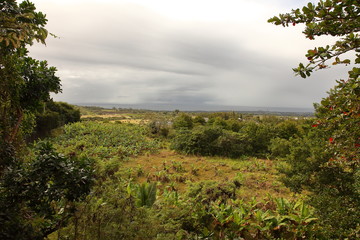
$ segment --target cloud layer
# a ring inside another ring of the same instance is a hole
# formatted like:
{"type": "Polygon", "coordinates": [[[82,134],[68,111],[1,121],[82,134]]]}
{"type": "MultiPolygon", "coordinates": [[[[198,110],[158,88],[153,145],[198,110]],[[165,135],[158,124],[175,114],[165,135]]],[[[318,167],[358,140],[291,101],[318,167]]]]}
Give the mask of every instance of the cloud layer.
{"type": "Polygon", "coordinates": [[[314,74],[312,78],[304,80],[294,77],[291,68],[305,60],[303,56],[307,49],[320,45],[332,39],[321,39],[317,42],[306,40],[301,33],[302,29],[298,27],[285,29],[271,25],[266,22],[269,17],[302,5],[301,1],[258,1],[254,3],[248,0],[236,1],[163,1],[159,0],[149,1],[136,0],[132,1],[74,1],[34,0],[38,10],[46,13],[49,20],[48,30],[60,37],[48,39],[46,47],[37,45],[32,48],[31,55],[39,59],[45,59],[58,68],[58,75],[62,78],[63,94],[54,97],[54,99],[74,103],[116,103],[120,104],[143,103],[190,104],[202,105],[213,104],[218,105],[280,107],[311,107],[313,102],[318,102],[334,83],[335,79],[345,76],[346,69],[335,69],[314,74]]]}

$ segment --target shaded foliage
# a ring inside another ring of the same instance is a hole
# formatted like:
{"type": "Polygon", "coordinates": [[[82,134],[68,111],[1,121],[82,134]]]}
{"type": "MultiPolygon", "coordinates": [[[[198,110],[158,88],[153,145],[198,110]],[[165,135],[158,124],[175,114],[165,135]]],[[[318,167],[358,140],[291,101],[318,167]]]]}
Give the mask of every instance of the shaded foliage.
{"type": "Polygon", "coordinates": [[[2,239],[42,239],[55,230],[71,216],[70,214],[74,209],[71,207],[73,202],[77,201],[89,193],[93,180],[91,164],[88,159],[72,159],[66,158],[55,152],[50,143],[40,143],[36,157],[32,161],[21,164],[13,164],[7,167],[1,179],[0,186],[0,198],[1,202],[0,219],[1,228],[0,235],[2,239]]]}
{"type": "Polygon", "coordinates": [[[35,115],[35,126],[34,131],[30,137],[33,138],[49,136],[52,130],[62,126],[66,124],[75,122],[80,121],[80,111],[73,106],[69,104],[62,102],[58,102],[48,101],[40,108],[38,110],[35,115]]]}

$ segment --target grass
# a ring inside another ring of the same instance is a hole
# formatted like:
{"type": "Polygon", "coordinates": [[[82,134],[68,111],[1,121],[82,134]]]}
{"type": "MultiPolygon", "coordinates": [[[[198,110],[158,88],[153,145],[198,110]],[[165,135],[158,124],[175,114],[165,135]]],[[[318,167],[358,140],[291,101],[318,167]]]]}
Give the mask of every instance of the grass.
{"type": "Polygon", "coordinates": [[[241,198],[250,199],[254,197],[259,198],[264,198],[269,195],[276,197],[284,197],[291,198],[291,193],[278,179],[278,174],[275,167],[276,162],[269,160],[258,159],[254,158],[242,159],[233,159],[214,157],[202,157],[182,155],[170,150],[163,150],[158,153],[134,158],[122,164],[119,174],[127,177],[138,183],[154,181],[160,182],[160,190],[170,185],[174,189],[180,192],[185,192],[189,183],[210,180],[221,181],[236,181],[241,184],[238,194],[241,198]]]}

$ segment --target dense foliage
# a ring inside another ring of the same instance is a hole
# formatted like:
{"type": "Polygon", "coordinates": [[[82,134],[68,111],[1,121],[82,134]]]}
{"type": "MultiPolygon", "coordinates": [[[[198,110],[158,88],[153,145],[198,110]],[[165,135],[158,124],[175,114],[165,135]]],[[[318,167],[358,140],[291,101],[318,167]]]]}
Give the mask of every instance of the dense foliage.
{"type": "Polygon", "coordinates": [[[61,227],[71,215],[71,205],[89,192],[92,180],[92,173],[91,166],[86,159],[74,159],[66,158],[55,152],[51,146],[47,144],[42,145],[39,150],[32,154],[32,150],[25,145],[25,137],[32,133],[35,125],[35,114],[38,108],[50,99],[50,93],[57,93],[61,91],[60,79],[55,75],[56,67],[49,67],[46,61],[38,61],[28,56],[27,47],[35,41],[44,43],[48,33],[45,28],[47,21],[44,14],[37,12],[35,6],[28,1],[24,1],[20,4],[13,0],[5,0],[0,2],[0,139],[0,239],[42,239],[52,232],[61,227]]]}
{"type": "Polygon", "coordinates": [[[94,194],[87,199],[78,209],[72,224],[60,231],[58,235],[62,239],[74,238],[79,239],[242,239],[320,239],[322,235],[316,219],[313,214],[313,209],[301,201],[288,201],[282,198],[275,199],[271,198],[263,201],[254,200],[247,202],[238,199],[235,192],[236,188],[235,183],[216,182],[215,181],[194,183],[184,195],[170,189],[158,195],[156,200],[151,208],[137,204],[142,197],[133,188],[130,183],[125,191],[126,183],[120,181],[112,183],[108,182],[103,183],[103,187],[96,188],[94,194]]]}
{"type": "Polygon", "coordinates": [[[330,226],[327,232],[335,234],[336,237],[343,235],[354,238],[358,237],[358,229],[360,216],[359,167],[360,146],[359,142],[360,138],[360,123],[359,112],[360,94],[359,96],[360,86],[353,78],[346,82],[340,82],[319,105],[316,105],[317,114],[317,118],[308,134],[299,139],[293,140],[289,142],[289,153],[285,158],[287,163],[281,171],[286,175],[284,182],[295,191],[300,191],[305,189],[313,193],[311,203],[317,207],[318,212],[324,222],[330,226]],[[337,229],[343,229],[338,232],[337,229]]]}
{"type": "Polygon", "coordinates": [[[36,158],[29,162],[14,164],[7,168],[2,176],[0,188],[0,221],[1,225],[0,234],[0,239],[42,239],[57,229],[68,220],[74,210],[73,206],[73,202],[79,200],[88,193],[93,181],[91,163],[85,158],[81,159],[77,158],[67,158],[55,152],[50,143],[40,143],[36,152],[36,158]]]}
{"type": "Polygon", "coordinates": [[[65,154],[70,156],[89,157],[97,161],[96,166],[98,170],[98,176],[102,176],[107,177],[113,175],[119,168],[122,162],[130,157],[134,157],[143,154],[156,152],[160,146],[158,141],[147,137],[148,133],[148,127],[131,124],[107,123],[102,122],[86,121],[69,124],[64,127],[64,133],[56,138],[53,139],[55,146],[65,154]]]}
{"type": "Polygon", "coordinates": [[[34,131],[31,136],[33,138],[48,136],[50,135],[51,131],[62,126],[66,124],[75,122],[80,121],[80,111],[73,106],[64,102],[60,102],[48,101],[36,112],[35,117],[35,126],[34,131]]]}
{"type": "MultiPolygon", "coordinates": [[[[223,156],[237,158],[244,156],[258,156],[265,157],[272,154],[272,150],[271,145],[283,140],[287,140],[301,136],[303,131],[301,125],[303,121],[284,120],[280,118],[272,117],[266,117],[262,119],[255,118],[245,121],[232,118],[228,119],[217,116],[209,119],[207,123],[198,125],[191,129],[183,127],[177,130],[173,135],[171,147],[176,150],[189,154],[198,154],[206,156],[223,156]]],[[[195,122],[196,118],[192,119],[189,120],[195,122]]]]}
{"type": "Polygon", "coordinates": [[[33,114],[29,111],[33,111],[43,102],[49,100],[50,96],[50,91],[56,93],[61,91],[59,78],[55,76],[56,69],[53,67],[49,67],[46,61],[39,61],[29,57],[26,47],[32,44],[34,40],[44,42],[47,36],[47,32],[44,27],[47,21],[44,14],[35,11],[35,7],[32,3],[25,1],[19,5],[14,1],[7,0],[0,3],[1,12],[0,17],[1,32],[0,39],[0,75],[1,79],[0,92],[0,113],[1,117],[0,122],[0,152],[7,151],[13,147],[10,146],[21,143],[22,136],[22,130],[26,132],[29,125],[23,122],[32,118],[33,114]]]}
{"type": "MultiPolygon", "coordinates": [[[[360,198],[359,177],[360,167],[359,163],[360,155],[360,68],[354,67],[349,72],[348,80],[337,81],[337,85],[329,92],[329,96],[323,99],[320,104],[315,105],[317,119],[312,124],[312,130],[304,137],[290,143],[289,154],[286,159],[287,163],[282,170],[285,174],[284,182],[296,191],[307,190],[311,192],[311,202],[316,209],[327,229],[328,238],[345,238],[356,239],[360,237],[360,198]]],[[[359,24],[360,5],[359,1],[353,0],[342,1],[336,0],[325,0],[316,4],[309,3],[301,9],[294,10],[290,13],[281,14],[268,20],[278,25],[288,26],[290,22],[294,25],[305,22],[306,27],[303,33],[311,40],[316,36],[327,35],[343,37],[331,46],[321,47],[309,50],[306,56],[309,62],[305,67],[302,63],[294,71],[303,77],[310,76],[313,70],[327,68],[326,60],[334,59],[333,65],[342,64],[360,64],[360,53],[359,24]],[[354,62],[349,59],[340,60],[340,55],[345,53],[355,53],[354,62]]]]}

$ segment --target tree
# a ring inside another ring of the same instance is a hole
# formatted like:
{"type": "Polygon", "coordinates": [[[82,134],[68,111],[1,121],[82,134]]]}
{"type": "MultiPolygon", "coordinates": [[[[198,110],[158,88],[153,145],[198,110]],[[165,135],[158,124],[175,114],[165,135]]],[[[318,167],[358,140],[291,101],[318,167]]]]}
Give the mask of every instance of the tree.
{"type": "Polygon", "coordinates": [[[29,127],[24,121],[24,119],[31,120],[31,111],[34,111],[39,104],[50,99],[50,92],[57,93],[61,91],[60,79],[55,76],[56,67],[48,67],[47,62],[35,60],[27,56],[28,52],[25,46],[32,45],[34,40],[44,43],[48,33],[44,27],[47,21],[44,14],[35,11],[36,9],[34,5],[28,1],[24,1],[19,5],[14,0],[5,0],[0,3],[1,12],[0,15],[0,76],[1,80],[0,87],[0,154],[1,158],[0,167],[0,173],[5,166],[5,152],[14,151],[16,147],[21,143],[22,138],[21,134],[25,127],[29,127]]]}
{"type": "Polygon", "coordinates": [[[57,93],[61,91],[60,79],[55,75],[56,67],[49,67],[46,61],[38,61],[28,56],[27,47],[37,41],[44,44],[48,33],[45,27],[47,20],[42,12],[36,12],[35,5],[26,0],[20,4],[13,0],[2,0],[0,6],[0,141],[0,239],[42,239],[66,223],[74,209],[70,206],[89,192],[92,181],[92,170],[86,159],[69,159],[59,154],[48,144],[44,144],[33,154],[24,144],[24,136],[32,132],[35,121],[35,113],[37,109],[50,99],[50,92],[57,93]]]}
{"type": "MultiPolygon", "coordinates": [[[[292,140],[292,146],[287,157],[287,166],[281,170],[285,175],[284,182],[295,191],[306,189],[311,192],[310,202],[316,207],[317,211],[328,231],[330,238],[346,238],[354,239],[360,236],[360,131],[360,68],[354,66],[349,72],[348,80],[337,80],[337,85],[329,92],[329,96],[323,99],[320,104],[315,104],[316,118],[307,134],[304,138],[292,140]]],[[[343,64],[360,64],[360,39],[358,33],[360,29],[360,2],[356,0],[320,0],[317,4],[309,3],[301,9],[296,9],[288,13],[271,18],[269,22],[279,25],[288,26],[303,23],[307,26],[303,32],[308,39],[313,39],[317,36],[326,35],[342,37],[332,45],[308,50],[306,56],[309,62],[305,65],[300,63],[298,67],[293,69],[295,73],[304,78],[309,77],[314,70],[328,68],[328,60],[333,60],[332,65],[343,64]],[[339,58],[345,53],[355,53],[354,60],[339,58]]]]}

